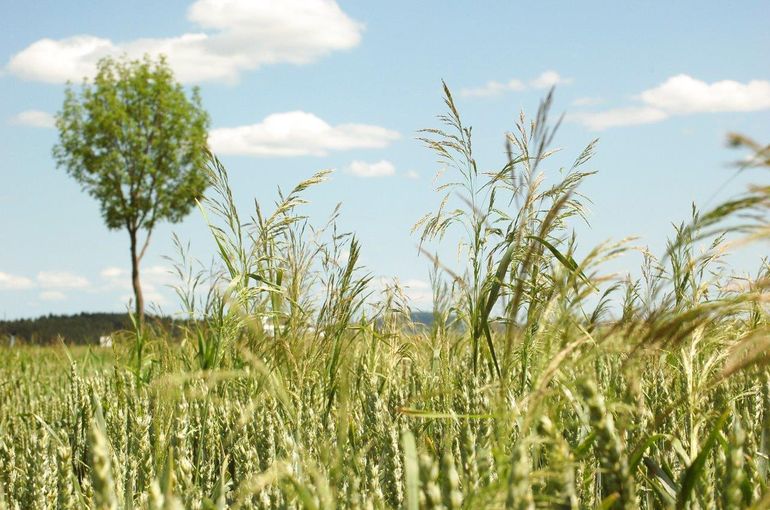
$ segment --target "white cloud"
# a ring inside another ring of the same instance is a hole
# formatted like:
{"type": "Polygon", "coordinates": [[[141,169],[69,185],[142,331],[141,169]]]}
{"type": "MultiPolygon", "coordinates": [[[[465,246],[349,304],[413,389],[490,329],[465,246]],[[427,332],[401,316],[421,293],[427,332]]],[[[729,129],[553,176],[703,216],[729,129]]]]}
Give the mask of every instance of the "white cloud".
{"type": "Polygon", "coordinates": [[[39,299],[46,301],[60,301],[66,299],[66,295],[60,291],[50,290],[48,291],[44,291],[39,294],[39,299]]]}
{"type": "Polygon", "coordinates": [[[725,80],[709,83],[693,78],[684,73],[667,79],[662,84],[642,92],[634,98],[641,104],[595,112],[578,112],[567,116],[570,120],[581,123],[590,129],[601,130],[611,127],[644,124],[658,122],[672,116],[702,113],[729,112],[746,112],[770,109],[770,81],[754,80],[744,84],[733,80],[725,80]]]}
{"type": "Polygon", "coordinates": [[[507,82],[489,81],[485,85],[478,87],[461,89],[461,95],[465,97],[487,97],[499,95],[506,92],[513,91],[522,91],[526,89],[525,83],[517,79],[512,79],[507,82]]]}
{"type": "Polygon", "coordinates": [[[90,282],[84,277],[67,272],[59,271],[42,271],[37,274],[37,282],[40,287],[47,289],[80,288],[86,288],[90,286],[90,282]]]}
{"type": "MultiPolygon", "coordinates": [[[[163,286],[171,284],[175,281],[175,276],[169,267],[161,265],[154,265],[156,266],[140,267],[140,281],[143,289],[153,289],[157,286],[163,286]]],[[[100,271],[100,275],[107,285],[112,288],[127,289],[131,289],[130,272],[126,269],[112,266],[104,268],[100,271]]]]}
{"type": "Polygon", "coordinates": [[[2,272],[0,272],[0,290],[22,290],[34,287],[34,282],[28,278],[22,276],[18,276],[2,272]]]}
{"type": "Polygon", "coordinates": [[[143,297],[148,304],[152,305],[167,305],[171,303],[167,295],[153,289],[149,289],[143,292],[143,297]]]}
{"type": "Polygon", "coordinates": [[[411,170],[406,173],[406,177],[414,180],[419,179],[419,173],[413,170],[411,170]]]}
{"type": "Polygon", "coordinates": [[[259,156],[324,156],[330,151],[335,151],[362,148],[382,148],[400,137],[399,133],[379,126],[360,124],[341,124],[333,126],[311,113],[300,111],[270,114],[261,123],[237,127],[212,129],[209,136],[209,145],[216,154],[259,156]]]}
{"type": "Polygon", "coordinates": [[[685,74],[681,74],[670,78],[657,87],[642,92],[639,97],[647,105],[664,110],[672,114],[682,114],[708,112],[742,112],[762,110],[770,108],[770,81],[752,80],[745,84],[731,80],[722,80],[710,84],[693,78],[685,74]]]}
{"type": "Polygon", "coordinates": [[[165,266],[159,265],[154,266],[149,266],[141,270],[141,274],[151,279],[156,282],[168,283],[174,279],[174,274],[171,268],[165,266]]]}
{"type": "MultiPolygon", "coordinates": [[[[85,290],[89,292],[106,293],[117,291],[121,291],[126,294],[120,297],[122,303],[126,303],[129,299],[133,299],[133,294],[128,293],[131,289],[130,272],[117,267],[107,267],[100,272],[102,283],[94,286],[87,278],[72,273],[61,271],[42,271],[37,274],[35,281],[25,277],[0,272],[0,290],[16,290],[39,289],[38,299],[45,301],[61,301],[68,297],[62,290],[71,289],[85,290]]],[[[163,290],[176,279],[167,266],[155,265],[142,269],[142,284],[145,300],[148,304],[153,303],[160,305],[169,304],[169,298],[163,290]]]]}
{"type": "Polygon", "coordinates": [[[572,105],[577,106],[595,106],[600,104],[604,102],[602,98],[596,97],[581,97],[572,101],[572,105]]]}
{"type": "Polygon", "coordinates": [[[422,280],[416,279],[410,279],[404,282],[405,286],[416,289],[430,289],[430,284],[422,280]]]}
{"type": "Polygon", "coordinates": [[[393,164],[385,159],[374,163],[370,163],[356,160],[351,163],[348,169],[349,173],[359,177],[367,178],[391,176],[395,174],[395,168],[393,164]]]}
{"type": "Polygon", "coordinates": [[[431,287],[429,283],[418,279],[411,279],[406,281],[403,285],[405,293],[411,302],[411,304],[420,308],[425,308],[432,305],[433,296],[431,287]]]}
{"type": "Polygon", "coordinates": [[[396,277],[379,276],[373,279],[372,283],[372,287],[378,294],[388,289],[392,289],[397,286],[401,290],[408,300],[410,306],[415,306],[422,309],[429,309],[432,305],[433,296],[430,283],[417,279],[410,279],[403,281],[396,277]]]}
{"type": "Polygon", "coordinates": [[[464,97],[489,97],[501,95],[508,92],[515,92],[527,90],[528,86],[534,89],[550,88],[552,86],[571,83],[573,79],[561,77],[559,73],[553,70],[549,70],[544,72],[537,77],[529,81],[528,85],[518,79],[512,79],[506,82],[501,82],[493,80],[488,82],[482,86],[461,89],[460,95],[464,97]]]}
{"type": "Polygon", "coordinates": [[[9,122],[14,125],[19,125],[40,128],[51,128],[55,126],[55,119],[50,113],[37,110],[27,110],[19,113],[10,118],[9,122]]]}
{"type": "Polygon", "coordinates": [[[56,83],[61,83],[69,80],[78,81],[94,74],[97,61],[104,56],[125,54],[135,58],[147,53],[153,55],[166,54],[179,79],[186,82],[214,80],[231,82],[237,80],[241,72],[258,68],[263,65],[279,63],[305,64],[316,60],[334,51],[349,49],[359,44],[364,25],[348,17],[333,0],[197,0],[188,8],[187,19],[197,26],[195,31],[168,38],[146,38],[117,43],[107,39],[90,35],[79,35],[57,40],[45,38],[35,42],[12,57],[6,67],[9,72],[25,79],[56,83]]]}
{"type": "Polygon", "coordinates": [[[79,81],[84,77],[93,75],[95,71],[95,64],[100,58],[117,52],[117,48],[107,39],[86,35],[80,35],[58,40],[46,38],[37,41],[12,57],[6,67],[9,72],[25,79],[55,83],[60,83],[68,80],[79,81]]]}
{"type": "Polygon", "coordinates": [[[100,274],[103,278],[107,278],[107,279],[119,277],[125,272],[122,268],[114,267],[107,267],[100,272],[100,274]]]}
{"type": "Polygon", "coordinates": [[[530,81],[530,86],[536,89],[543,89],[552,87],[558,85],[563,85],[570,84],[573,80],[570,78],[563,78],[557,71],[549,70],[544,72],[536,78],[530,81]]]}
{"type": "Polygon", "coordinates": [[[11,290],[18,290],[35,288],[39,288],[47,290],[72,289],[84,289],[90,287],[90,283],[88,279],[72,273],[61,271],[42,271],[37,273],[35,280],[28,278],[0,272],[0,289],[11,290]]]}
{"type": "MultiPolygon", "coordinates": [[[[147,307],[152,307],[152,305],[166,305],[170,303],[169,299],[163,294],[153,288],[144,288],[142,293],[146,308],[147,307]]],[[[135,297],[133,293],[125,293],[118,297],[120,303],[125,304],[134,301],[135,297]]]]}
{"type": "Polygon", "coordinates": [[[640,107],[631,107],[611,109],[599,112],[584,112],[569,114],[566,119],[580,123],[592,130],[600,131],[611,127],[622,126],[645,124],[657,122],[667,118],[668,114],[661,110],[654,108],[644,106],[640,107]]]}
{"type": "MultiPolygon", "coordinates": [[[[160,265],[140,268],[140,280],[144,299],[147,304],[166,305],[170,302],[165,292],[177,279],[169,267],[160,265]]],[[[117,298],[124,304],[135,299],[132,291],[131,276],[129,270],[114,266],[101,269],[100,274],[104,282],[103,291],[120,290],[124,292],[117,298]]]]}

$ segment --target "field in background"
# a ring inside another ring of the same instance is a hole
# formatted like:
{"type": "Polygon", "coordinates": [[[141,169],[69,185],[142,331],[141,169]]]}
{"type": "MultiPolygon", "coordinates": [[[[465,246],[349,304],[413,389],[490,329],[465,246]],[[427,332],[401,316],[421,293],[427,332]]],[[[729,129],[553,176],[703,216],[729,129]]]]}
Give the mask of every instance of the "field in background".
{"type": "MultiPolygon", "coordinates": [[[[109,336],[117,338],[133,332],[133,324],[130,316],[125,313],[81,313],[70,315],[50,315],[34,318],[10,320],[0,320],[0,346],[43,345],[56,345],[63,343],[69,346],[78,345],[99,345],[100,337],[109,336]]],[[[155,328],[163,331],[177,341],[185,322],[177,317],[148,315],[145,320],[155,328]]],[[[433,316],[431,312],[411,310],[411,317],[413,322],[429,326],[433,323],[433,316]]]]}
{"type": "Polygon", "coordinates": [[[374,295],[370,276],[358,263],[359,246],[354,236],[336,231],[335,216],[317,225],[301,215],[303,191],[324,181],[323,172],[281,196],[270,214],[259,208],[243,220],[232,201],[226,173],[215,157],[211,161],[212,192],[202,207],[218,247],[222,269],[214,274],[198,271],[180,242],[178,296],[189,316],[176,342],[148,324],[108,348],[28,348],[0,349],[0,508],[709,508],[769,507],[770,373],[767,366],[769,265],[759,260],[756,278],[736,280],[720,262],[720,254],[738,247],[737,241],[766,239],[770,188],[758,186],[710,211],[696,212],[673,232],[667,252],[658,259],[647,253],[639,281],[602,273],[603,263],[633,247],[629,241],[603,245],[576,261],[570,223],[583,215],[583,198],[578,191],[594,146],[587,147],[563,173],[547,167],[553,133],[547,122],[548,97],[532,123],[523,120],[508,140],[510,157],[497,173],[478,172],[470,136],[447,90],[443,130],[426,130],[424,141],[453,172],[440,210],[424,217],[415,229],[426,248],[451,229],[463,233],[467,267],[453,268],[434,258],[432,323],[416,328],[403,291],[396,282],[374,295]]]}

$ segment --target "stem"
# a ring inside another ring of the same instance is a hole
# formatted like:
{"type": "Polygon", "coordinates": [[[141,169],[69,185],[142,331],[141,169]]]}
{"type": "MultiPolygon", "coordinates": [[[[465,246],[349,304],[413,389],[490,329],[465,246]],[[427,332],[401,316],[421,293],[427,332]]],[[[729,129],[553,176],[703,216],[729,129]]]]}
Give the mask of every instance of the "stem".
{"type": "Polygon", "coordinates": [[[137,318],[140,326],[143,324],[144,316],[144,303],[140,281],[139,270],[140,261],[149,240],[149,234],[140,254],[137,254],[137,229],[129,228],[131,258],[132,266],[132,283],[135,299],[136,309],[135,309],[137,318]]]}

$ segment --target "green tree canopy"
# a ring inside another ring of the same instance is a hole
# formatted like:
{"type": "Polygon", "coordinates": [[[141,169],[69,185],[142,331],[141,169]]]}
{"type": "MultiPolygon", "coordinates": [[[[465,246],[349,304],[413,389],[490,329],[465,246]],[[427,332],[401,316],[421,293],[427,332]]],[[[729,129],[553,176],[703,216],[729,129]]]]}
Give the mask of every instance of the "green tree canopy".
{"type": "Polygon", "coordinates": [[[137,316],[142,319],[144,306],[139,276],[139,265],[148,245],[154,227],[161,221],[179,222],[192,208],[196,199],[202,195],[208,183],[205,171],[208,117],[202,106],[198,89],[193,89],[189,98],[181,85],[175,81],[172,71],[162,56],[156,62],[147,56],[140,60],[104,58],[98,63],[97,73],[92,82],[85,80],[79,93],[68,84],[62,109],[55,118],[60,140],[52,151],[58,167],[62,167],[81,184],[82,188],[99,201],[102,215],[108,229],[126,229],[130,237],[133,284],[137,316]],[[146,234],[142,243],[137,237],[142,230],[146,234]]]}

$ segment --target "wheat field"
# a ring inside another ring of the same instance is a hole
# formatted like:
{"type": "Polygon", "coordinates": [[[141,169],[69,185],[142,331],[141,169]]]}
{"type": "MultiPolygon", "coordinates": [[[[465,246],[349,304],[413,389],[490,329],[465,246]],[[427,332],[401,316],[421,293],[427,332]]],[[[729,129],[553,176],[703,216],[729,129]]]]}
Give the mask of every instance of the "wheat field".
{"type": "MultiPolygon", "coordinates": [[[[402,508],[569,508],[769,508],[768,467],[770,448],[770,373],[767,366],[769,264],[758,260],[755,276],[736,278],[722,261],[723,254],[768,237],[769,188],[758,185],[710,210],[696,212],[673,231],[665,253],[656,257],[646,251],[638,277],[610,274],[604,268],[610,260],[636,248],[632,239],[604,244],[578,255],[572,226],[585,215],[586,198],[579,191],[595,147],[592,143],[562,172],[549,166],[557,123],[548,124],[549,95],[531,122],[523,117],[507,139],[508,157],[495,173],[478,170],[470,134],[446,89],[446,111],[439,129],[424,130],[422,140],[448,169],[449,183],[439,188],[442,207],[422,218],[413,229],[433,269],[433,322],[429,325],[414,324],[403,289],[395,281],[380,292],[358,258],[362,248],[354,235],[338,232],[334,215],[317,224],[302,214],[303,191],[326,180],[323,171],[279,197],[271,213],[256,207],[245,220],[234,204],[224,167],[210,156],[212,188],[201,208],[218,248],[219,267],[200,272],[179,241],[177,294],[186,312],[182,342],[172,341],[149,320],[119,337],[111,349],[17,347],[0,351],[0,509],[402,508]],[[430,255],[430,243],[440,243],[447,232],[460,232],[463,267],[430,255]]],[[[767,148],[750,161],[767,165],[767,148]]]]}

